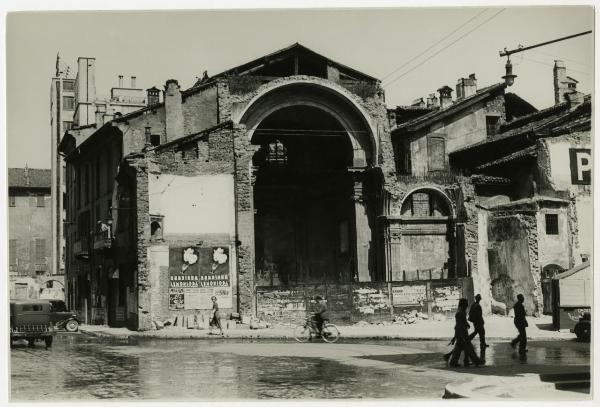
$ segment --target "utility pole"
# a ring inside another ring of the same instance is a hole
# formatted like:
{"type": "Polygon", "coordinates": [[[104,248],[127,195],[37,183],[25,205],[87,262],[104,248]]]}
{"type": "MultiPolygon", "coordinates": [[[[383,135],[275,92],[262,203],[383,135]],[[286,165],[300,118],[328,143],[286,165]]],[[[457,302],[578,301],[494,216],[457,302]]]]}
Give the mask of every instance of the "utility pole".
{"type": "Polygon", "coordinates": [[[505,50],[499,52],[500,56],[507,56],[510,60],[510,55],[520,52],[539,47],[553,43],[585,35],[592,33],[592,29],[584,32],[552,40],[526,47],[519,46],[518,48],[511,50],[503,49],[505,50]]]}
{"type": "Polygon", "coordinates": [[[526,47],[520,45],[517,49],[507,50],[506,46],[503,51],[499,52],[500,57],[507,56],[507,62],[505,66],[506,74],[502,77],[507,85],[508,86],[512,86],[514,83],[514,79],[518,76],[513,74],[512,69],[512,64],[510,60],[510,55],[546,45],[573,38],[585,35],[592,33],[592,30],[587,31],[552,40],[536,44],[526,47]]]}

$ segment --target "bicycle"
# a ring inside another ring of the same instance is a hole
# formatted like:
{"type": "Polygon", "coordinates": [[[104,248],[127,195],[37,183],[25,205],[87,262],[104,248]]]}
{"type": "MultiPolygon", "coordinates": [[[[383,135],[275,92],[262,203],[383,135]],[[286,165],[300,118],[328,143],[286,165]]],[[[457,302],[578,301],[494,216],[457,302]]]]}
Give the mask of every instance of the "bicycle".
{"type": "Polygon", "coordinates": [[[311,318],[307,318],[305,323],[297,326],[294,330],[294,339],[302,343],[312,340],[312,337],[321,337],[325,342],[330,343],[335,343],[339,339],[340,335],[339,329],[334,324],[327,322],[323,324],[322,329],[322,333],[320,336],[314,323],[311,318]]]}

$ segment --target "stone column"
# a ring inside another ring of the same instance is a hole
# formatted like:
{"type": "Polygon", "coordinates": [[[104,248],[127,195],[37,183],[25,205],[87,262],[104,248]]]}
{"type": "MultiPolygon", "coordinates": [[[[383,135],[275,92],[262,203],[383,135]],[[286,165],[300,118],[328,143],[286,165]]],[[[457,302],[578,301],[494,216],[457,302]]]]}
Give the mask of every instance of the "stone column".
{"type": "Polygon", "coordinates": [[[367,214],[367,206],[363,192],[364,176],[364,168],[349,169],[353,176],[354,182],[352,199],[354,203],[355,223],[355,276],[359,282],[366,282],[371,281],[371,277],[369,267],[369,250],[371,243],[372,235],[367,214]]]}
{"type": "Polygon", "coordinates": [[[401,252],[401,235],[402,237],[401,226],[399,223],[391,223],[388,227],[389,261],[387,267],[389,270],[388,277],[389,281],[403,281],[403,276],[401,252]]]}
{"type": "Polygon", "coordinates": [[[237,301],[238,311],[241,315],[249,316],[255,314],[255,298],[254,287],[255,259],[254,225],[253,184],[252,157],[254,153],[254,149],[248,138],[245,126],[241,125],[235,125],[232,131],[234,161],[236,226],[237,273],[238,277],[237,301]]]}

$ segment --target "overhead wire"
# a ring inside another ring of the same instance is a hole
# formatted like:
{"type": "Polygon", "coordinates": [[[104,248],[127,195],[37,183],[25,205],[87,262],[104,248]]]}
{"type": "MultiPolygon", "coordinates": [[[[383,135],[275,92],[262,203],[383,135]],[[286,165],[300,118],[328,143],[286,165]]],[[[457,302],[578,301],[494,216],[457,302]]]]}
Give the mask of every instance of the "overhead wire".
{"type": "Polygon", "coordinates": [[[493,19],[506,10],[505,8],[499,11],[492,16],[487,19],[462,35],[452,42],[436,52],[417,65],[402,74],[394,79],[388,82],[384,86],[388,86],[405,76],[419,67],[448,48],[479,28],[493,19]]]}
{"type": "MultiPolygon", "coordinates": [[[[555,66],[552,64],[525,57],[521,58],[526,61],[532,62],[544,65],[551,67],[555,66]]],[[[569,68],[569,71],[571,71],[583,74],[587,76],[591,75],[590,74],[589,72],[586,72],[569,68]]]]}
{"type": "Polygon", "coordinates": [[[537,50],[531,50],[530,52],[542,55],[549,56],[558,60],[568,61],[585,67],[590,68],[590,65],[584,63],[576,60],[564,57],[554,54],[541,51],[537,50]]]}
{"type": "Polygon", "coordinates": [[[472,17],[455,29],[449,33],[444,36],[439,40],[420,53],[409,60],[388,74],[381,78],[382,81],[391,76],[407,65],[426,53],[437,45],[446,40],[455,33],[464,27],[472,21],[477,18],[488,10],[490,9],[487,8],[472,17]]]}

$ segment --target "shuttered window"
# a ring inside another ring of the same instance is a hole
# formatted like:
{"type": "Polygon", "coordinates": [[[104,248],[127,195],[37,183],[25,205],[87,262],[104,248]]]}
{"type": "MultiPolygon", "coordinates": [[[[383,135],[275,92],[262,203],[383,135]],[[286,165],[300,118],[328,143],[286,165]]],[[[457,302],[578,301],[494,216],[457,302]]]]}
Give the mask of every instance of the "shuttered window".
{"type": "Polygon", "coordinates": [[[35,239],[35,262],[39,264],[44,263],[45,263],[46,251],[46,239],[35,239]]]}
{"type": "Polygon", "coordinates": [[[428,167],[429,171],[442,171],[446,169],[445,146],[445,139],[441,137],[428,137],[428,167]]]}
{"type": "Polygon", "coordinates": [[[9,242],[9,259],[10,265],[16,265],[17,263],[17,240],[15,239],[10,239],[9,242]]]}

